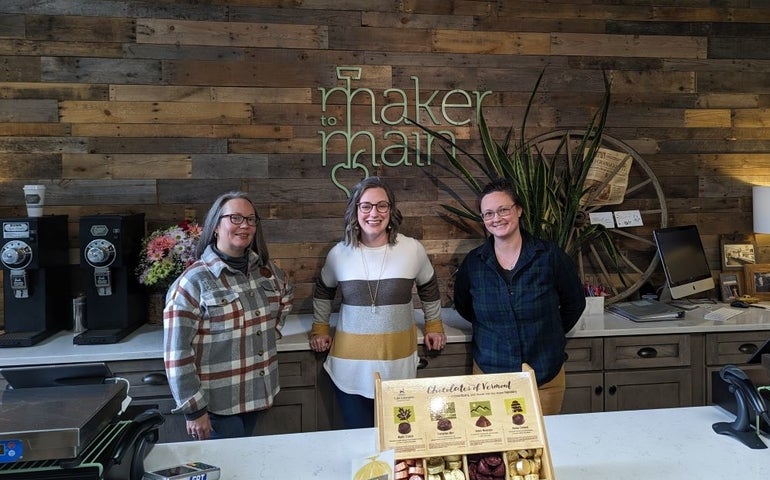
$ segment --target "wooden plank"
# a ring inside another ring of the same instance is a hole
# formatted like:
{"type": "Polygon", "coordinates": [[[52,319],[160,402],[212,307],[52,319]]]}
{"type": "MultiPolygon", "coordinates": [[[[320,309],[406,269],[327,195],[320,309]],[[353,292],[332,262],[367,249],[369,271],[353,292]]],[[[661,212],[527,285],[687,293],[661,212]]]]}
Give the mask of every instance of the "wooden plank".
{"type": "Polygon", "coordinates": [[[24,37],[29,40],[35,40],[59,42],[84,42],[107,43],[118,43],[131,42],[135,40],[134,25],[134,19],[115,17],[70,16],[52,15],[29,15],[26,20],[26,28],[24,37]]]}
{"type": "Polygon", "coordinates": [[[245,103],[205,103],[171,102],[122,102],[114,101],[100,102],[64,101],[59,103],[61,121],[73,123],[178,123],[180,118],[184,119],[187,124],[196,124],[249,123],[251,119],[251,107],[245,103]]]}
{"type": "Polygon", "coordinates": [[[22,122],[45,122],[50,123],[58,120],[58,105],[56,100],[42,99],[13,99],[9,100],[0,100],[0,122],[11,122],[15,123],[22,122]]]}
{"type": "Polygon", "coordinates": [[[94,137],[133,137],[156,138],[169,137],[173,138],[184,137],[206,137],[211,138],[216,136],[213,132],[214,126],[210,125],[166,124],[135,124],[113,123],[76,123],[71,125],[73,136],[94,137]]]}
{"type": "MultiPolygon", "coordinates": [[[[361,12],[361,25],[366,27],[399,29],[400,28],[408,28],[427,29],[436,28],[458,30],[472,30],[474,26],[474,17],[471,15],[459,15],[450,13],[440,14],[434,12],[430,14],[411,11],[407,14],[395,12],[365,12],[361,12]]],[[[450,5],[444,1],[440,3],[450,5]]]]}
{"type": "Polygon", "coordinates": [[[547,55],[551,53],[551,36],[547,33],[534,33],[492,32],[488,31],[480,32],[456,30],[437,30],[433,33],[432,50],[437,52],[475,54],[514,55],[547,55]]]}
{"type": "Polygon", "coordinates": [[[70,126],[66,124],[56,123],[0,123],[0,136],[7,136],[19,137],[30,136],[49,136],[53,137],[62,136],[69,136],[71,132],[70,126]]]}
{"type": "Polygon", "coordinates": [[[139,18],[136,23],[137,43],[149,43],[183,45],[259,46],[282,48],[328,48],[328,27],[321,25],[302,25],[254,23],[192,21],[139,18]]]}
{"type": "MultiPolygon", "coordinates": [[[[39,41],[18,40],[13,42],[0,42],[0,55],[20,55],[33,57],[46,56],[73,56],[108,57],[113,58],[123,56],[122,45],[117,43],[105,44],[89,42],[74,42],[66,43],[39,41]]],[[[36,58],[30,58],[36,65],[36,70],[40,70],[40,61],[36,58]]]]}
{"type": "MultiPolygon", "coordinates": [[[[147,180],[113,180],[69,179],[61,182],[41,181],[46,187],[46,206],[85,205],[122,205],[138,205],[157,204],[155,181],[147,180]]],[[[10,204],[7,200],[18,196],[18,192],[22,191],[23,185],[30,182],[13,181],[0,184],[0,202],[6,205],[10,204]]]]}
{"type": "Polygon", "coordinates": [[[74,137],[0,137],[0,153],[21,153],[25,154],[34,153],[46,154],[57,153],[86,153],[87,147],[85,139],[74,137]]]}
{"type": "Polygon", "coordinates": [[[275,139],[290,139],[294,138],[294,128],[289,125],[214,125],[212,128],[212,136],[219,138],[252,138],[275,139]]]}
{"type": "Polygon", "coordinates": [[[758,109],[738,109],[734,111],[733,118],[733,122],[736,127],[754,128],[761,127],[770,127],[770,118],[768,118],[768,113],[770,113],[770,109],[764,108],[758,109]]]}
{"type": "Polygon", "coordinates": [[[312,91],[308,88],[266,88],[178,86],[146,85],[110,85],[110,101],[149,101],[172,102],[204,102],[259,103],[281,104],[286,103],[310,103],[312,96],[312,91]]]}
{"type": "Polygon", "coordinates": [[[157,83],[161,77],[161,63],[152,59],[143,60],[58,57],[41,57],[39,61],[41,70],[40,77],[43,81],[50,82],[116,83],[136,84],[147,83],[157,83]]]}
{"type": "Polygon", "coordinates": [[[171,137],[154,138],[150,141],[146,138],[134,137],[130,138],[108,137],[90,138],[88,143],[89,153],[104,153],[108,154],[119,153],[164,153],[168,154],[196,152],[200,154],[205,153],[227,153],[227,140],[219,139],[171,137]]]}
{"type": "Polygon", "coordinates": [[[110,85],[109,90],[109,100],[115,102],[151,101],[158,102],[194,102],[199,103],[212,101],[212,87],[188,86],[144,85],[110,85]]]}
{"type": "MultiPolygon", "coordinates": [[[[347,8],[343,5],[336,3],[328,8],[308,8],[306,3],[282,6],[270,5],[277,8],[269,8],[265,5],[255,6],[253,2],[228,2],[228,17],[231,21],[252,23],[257,22],[271,24],[338,25],[361,24],[362,12],[354,7],[347,8]],[[245,3],[245,5],[238,5],[238,3],[245,3]]],[[[369,3],[366,7],[367,11],[378,9],[379,5],[369,3]]],[[[382,2],[384,6],[388,2],[382,2]]]]}
{"type": "Polygon", "coordinates": [[[614,70],[610,72],[612,82],[611,91],[615,99],[617,94],[630,94],[636,96],[643,93],[652,93],[656,95],[667,94],[675,94],[680,97],[688,93],[696,93],[695,82],[695,72],[667,72],[645,71],[631,72],[614,70]]]}
{"type": "Polygon", "coordinates": [[[550,52],[553,55],[619,56],[646,57],[673,57],[707,59],[707,43],[705,38],[677,36],[642,36],[563,33],[553,33],[550,52]]]}
{"type": "MultiPolygon", "coordinates": [[[[247,102],[253,104],[306,104],[312,101],[313,90],[309,88],[260,88],[238,87],[216,87],[212,89],[212,100],[222,102],[247,102]]],[[[368,67],[364,70],[368,77],[377,67],[368,67]]],[[[386,67],[386,72],[389,73],[390,69],[386,67]]]]}
{"type": "Polygon", "coordinates": [[[138,155],[128,155],[118,154],[114,155],[92,154],[64,154],[62,158],[62,176],[66,178],[95,179],[135,179],[188,178],[192,177],[192,160],[190,155],[146,154],[138,155]]]}
{"type": "MultiPolygon", "coordinates": [[[[334,70],[327,65],[320,67],[312,67],[296,61],[289,64],[262,62],[258,63],[250,62],[214,62],[174,60],[163,62],[163,72],[162,83],[182,85],[195,85],[302,88],[332,85],[337,84],[334,70]]],[[[126,83],[142,83],[140,82],[122,82],[126,83]]]]}
{"type": "Polygon", "coordinates": [[[215,199],[221,194],[230,191],[244,190],[241,179],[232,178],[228,179],[189,179],[185,180],[175,179],[161,179],[157,181],[157,203],[166,205],[173,204],[207,204],[207,209],[215,199]]]}
{"type": "Polygon", "coordinates": [[[0,98],[10,99],[13,98],[47,98],[59,100],[107,100],[108,87],[104,85],[69,83],[18,82],[4,82],[0,87],[0,98]]]}
{"type": "Polygon", "coordinates": [[[12,15],[0,14],[0,38],[23,38],[25,30],[25,17],[22,15],[12,15]]]}
{"type": "Polygon", "coordinates": [[[363,50],[386,51],[396,50],[406,52],[431,52],[432,32],[426,29],[402,29],[396,30],[384,28],[370,28],[347,26],[331,26],[328,33],[329,35],[328,48],[338,50],[363,50]]]}
{"type": "Polygon", "coordinates": [[[0,155],[0,170],[4,180],[17,179],[30,179],[57,178],[61,176],[62,172],[62,160],[60,155],[54,154],[6,154],[0,155]]]}
{"type": "Polygon", "coordinates": [[[192,178],[269,178],[268,173],[268,154],[224,154],[226,155],[216,154],[202,155],[194,154],[192,157],[192,178]]]}
{"type": "MultiPolygon", "coordinates": [[[[5,54],[9,56],[0,57],[0,82],[34,82],[40,80],[41,74],[40,61],[34,57],[20,57],[16,56],[11,52],[3,52],[0,46],[0,54],[5,54]]],[[[13,42],[0,42],[0,45],[9,44],[13,42]]]]}
{"type": "Polygon", "coordinates": [[[731,110],[725,109],[689,109],[684,111],[684,125],[688,127],[730,127],[732,124],[732,114],[731,110]]]}

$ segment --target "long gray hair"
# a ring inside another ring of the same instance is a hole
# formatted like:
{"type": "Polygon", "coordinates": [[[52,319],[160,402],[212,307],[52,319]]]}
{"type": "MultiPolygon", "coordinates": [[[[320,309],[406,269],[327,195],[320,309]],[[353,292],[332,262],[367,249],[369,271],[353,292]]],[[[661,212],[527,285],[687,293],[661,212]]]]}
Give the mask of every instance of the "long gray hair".
{"type": "Polygon", "coordinates": [[[200,258],[208,245],[216,245],[215,230],[221,220],[221,215],[225,204],[229,201],[235,199],[243,199],[249,202],[252,206],[258,219],[254,238],[249,248],[257,253],[260,259],[260,266],[266,265],[269,259],[269,255],[262,229],[261,221],[254,203],[250,198],[247,193],[239,191],[232,191],[220,195],[214,202],[207,213],[201,234],[200,240],[196,246],[195,255],[196,259],[200,258]]]}
{"type": "Polygon", "coordinates": [[[345,229],[343,242],[354,247],[358,247],[360,240],[360,227],[358,223],[358,204],[362,195],[367,189],[374,188],[382,188],[386,193],[390,205],[388,229],[388,244],[395,245],[399,229],[403,219],[403,216],[397,207],[396,200],[393,190],[378,176],[371,176],[362,180],[354,186],[345,211],[344,219],[345,229]]]}

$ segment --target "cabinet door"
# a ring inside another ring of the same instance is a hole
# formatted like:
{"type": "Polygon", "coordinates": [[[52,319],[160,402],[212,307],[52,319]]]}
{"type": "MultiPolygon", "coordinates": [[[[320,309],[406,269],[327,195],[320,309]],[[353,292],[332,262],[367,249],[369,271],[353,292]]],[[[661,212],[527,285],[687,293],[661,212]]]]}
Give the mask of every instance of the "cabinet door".
{"type": "Polygon", "coordinates": [[[604,410],[604,380],[602,372],[593,372],[589,373],[570,373],[566,375],[566,387],[563,405],[562,409],[562,413],[583,413],[600,412],[604,410]]]}
{"type": "Polygon", "coordinates": [[[607,372],[604,377],[605,395],[605,411],[630,410],[683,407],[693,405],[692,393],[691,370],[686,368],[669,368],[671,369],[607,372]]]}
{"type": "Polygon", "coordinates": [[[315,388],[282,388],[275,400],[273,406],[260,417],[255,428],[255,435],[268,435],[292,433],[311,432],[317,430],[316,413],[315,388]]]}
{"type": "Polygon", "coordinates": [[[424,345],[419,347],[420,360],[417,373],[418,378],[449,376],[468,375],[472,374],[472,367],[471,348],[470,343],[454,343],[446,345],[444,349],[439,352],[432,351],[428,351],[424,345]]]}

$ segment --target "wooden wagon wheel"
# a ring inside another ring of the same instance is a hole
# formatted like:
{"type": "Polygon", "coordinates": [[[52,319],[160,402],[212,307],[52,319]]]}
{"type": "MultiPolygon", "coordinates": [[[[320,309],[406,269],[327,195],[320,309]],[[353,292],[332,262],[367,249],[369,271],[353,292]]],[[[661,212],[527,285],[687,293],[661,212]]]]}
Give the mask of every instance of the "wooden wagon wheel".
{"type": "MultiPolygon", "coordinates": [[[[623,300],[635,293],[646,283],[657,267],[659,260],[652,230],[666,227],[668,215],[665,197],[659,182],[649,166],[634,149],[622,141],[604,134],[601,143],[601,147],[632,156],[632,162],[627,189],[621,204],[612,205],[597,205],[590,202],[582,207],[577,219],[575,229],[589,223],[589,214],[596,212],[618,212],[639,210],[644,225],[607,229],[620,253],[619,269],[599,245],[590,243],[581,248],[576,259],[581,279],[605,285],[609,294],[607,304],[623,300]]],[[[570,161],[574,157],[585,132],[580,130],[557,130],[533,138],[529,144],[545,153],[554,152],[561,142],[565,142],[559,161],[570,161]]]]}

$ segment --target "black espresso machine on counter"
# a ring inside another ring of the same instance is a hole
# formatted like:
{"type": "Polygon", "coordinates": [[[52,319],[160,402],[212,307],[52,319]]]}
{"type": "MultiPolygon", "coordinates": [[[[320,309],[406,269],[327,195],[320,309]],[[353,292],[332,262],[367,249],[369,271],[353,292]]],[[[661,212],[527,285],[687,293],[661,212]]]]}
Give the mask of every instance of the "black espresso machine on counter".
{"type": "Polygon", "coordinates": [[[129,400],[127,394],[128,386],[125,381],[113,378],[107,366],[102,363],[30,367],[12,367],[0,369],[1,373],[9,383],[9,388],[0,392],[0,480],[140,480],[144,473],[144,460],[148,447],[157,442],[159,425],[163,424],[163,417],[158,410],[146,410],[130,420],[120,415],[129,400]]]}

